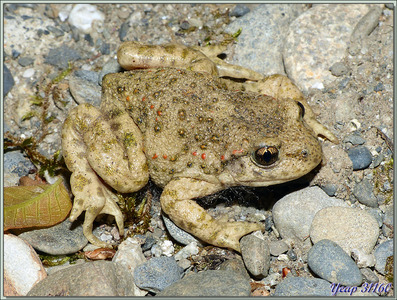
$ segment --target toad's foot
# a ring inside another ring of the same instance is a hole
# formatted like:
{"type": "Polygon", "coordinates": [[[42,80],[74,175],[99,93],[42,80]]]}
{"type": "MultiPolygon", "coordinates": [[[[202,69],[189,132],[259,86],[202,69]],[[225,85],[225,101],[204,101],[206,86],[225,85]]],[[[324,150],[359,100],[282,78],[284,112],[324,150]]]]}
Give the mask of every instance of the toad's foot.
{"type": "Polygon", "coordinates": [[[225,188],[222,184],[211,183],[199,180],[188,178],[180,178],[172,181],[165,187],[160,199],[163,211],[173,220],[175,224],[202,240],[210,244],[221,247],[230,248],[240,252],[240,248],[239,241],[241,237],[254,231],[260,230],[264,229],[263,225],[258,223],[240,222],[227,222],[216,220],[210,216],[207,212],[192,199],[212,194],[225,188]]]}

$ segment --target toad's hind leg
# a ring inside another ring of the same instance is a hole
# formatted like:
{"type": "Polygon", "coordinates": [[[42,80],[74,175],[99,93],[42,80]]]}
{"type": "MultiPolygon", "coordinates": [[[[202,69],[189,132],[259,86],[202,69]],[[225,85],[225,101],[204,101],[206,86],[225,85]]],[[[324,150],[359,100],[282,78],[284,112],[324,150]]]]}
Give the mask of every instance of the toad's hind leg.
{"type": "Polygon", "coordinates": [[[221,247],[230,248],[240,252],[240,248],[239,241],[242,236],[254,231],[263,229],[262,225],[258,223],[242,222],[227,222],[214,219],[200,206],[192,199],[209,195],[225,188],[220,184],[215,184],[190,178],[180,178],[172,181],[166,185],[160,199],[161,205],[163,210],[175,224],[190,233],[202,240],[210,244],[221,247]]]}
{"type": "Polygon", "coordinates": [[[96,216],[103,213],[114,215],[121,235],[124,231],[122,214],[117,204],[117,198],[112,188],[120,192],[133,192],[138,190],[146,184],[148,177],[146,162],[142,149],[141,133],[133,122],[126,114],[120,113],[110,121],[94,106],[87,104],[82,104],[72,110],[64,124],[62,132],[62,147],[66,165],[72,173],[71,178],[71,186],[75,199],[69,220],[74,221],[82,212],[86,211],[83,227],[84,234],[91,243],[101,247],[108,247],[108,244],[100,241],[92,234],[92,226],[96,216]]]}

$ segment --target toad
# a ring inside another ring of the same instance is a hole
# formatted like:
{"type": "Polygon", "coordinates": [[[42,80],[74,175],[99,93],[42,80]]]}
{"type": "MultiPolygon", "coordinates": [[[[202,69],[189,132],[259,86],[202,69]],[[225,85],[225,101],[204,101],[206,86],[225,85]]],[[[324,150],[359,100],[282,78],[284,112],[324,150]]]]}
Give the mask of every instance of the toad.
{"type": "Polygon", "coordinates": [[[125,72],[105,75],[102,85],[102,102],[99,108],[82,103],[71,111],[63,126],[62,135],[62,147],[66,164],[71,172],[71,187],[75,198],[70,217],[72,222],[85,210],[83,230],[88,240],[97,246],[106,247],[110,245],[96,238],[92,232],[93,222],[99,214],[114,215],[121,236],[124,231],[123,218],[116,193],[128,193],[137,191],[146,185],[150,177],[152,181],[163,189],[160,199],[162,210],[176,225],[207,243],[240,251],[239,241],[242,236],[263,228],[263,224],[247,222],[231,222],[212,218],[195,200],[233,186],[248,186],[255,187],[273,185],[296,179],[308,173],[322,161],[322,151],[318,136],[337,142],[336,137],[315,119],[313,112],[296,86],[285,76],[277,75],[266,77],[251,70],[223,62],[215,55],[222,51],[222,47],[194,48],[173,44],[157,46],[145,45],[135,42],[124,42],[118,50],[118,60],[125,72]],[[230,78],[245,78],[245,82],[231,80],[230,78]]]}

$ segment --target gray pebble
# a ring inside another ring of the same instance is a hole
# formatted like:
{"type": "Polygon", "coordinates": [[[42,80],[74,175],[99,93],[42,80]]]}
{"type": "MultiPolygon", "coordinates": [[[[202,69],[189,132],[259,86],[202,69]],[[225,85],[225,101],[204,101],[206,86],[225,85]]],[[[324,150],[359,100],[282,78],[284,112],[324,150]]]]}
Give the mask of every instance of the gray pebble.
{"type": "Polygon", "coordinates": [[[250,278],[250,276],[247,271],[244,264],[243,260],[239,258],[233,258],[235,259],[230,259],[225,261],[219,266],[219,270],[227,270],[235,272],[240,274],[245,278],[249,280],[250,278]]]}
{"type": "Polygon", "coordinates": [[[370,152],[367,147],[363,146],[359,146],[352,148],[348,151],[348,155],[353,165],[353,170],[359,170],[367,168],[371,163],[372,161],[372,156],[370,152]]]}
{"type": "Polygon", "coordinates": [[[346,77],[342,79],[339,83],[338,88],[341,90],[345,89],[348,85],[348,84],[351,80],[351,78],[350,77],[346,77]]]}
{"type": "Polygon", "coordinates": [[[375,283],[379,282],[379,278],[376,275],[371,269],[367,268],[362,268],[360,270],[363,276],[363,282],[371,283],[375,283]]]}
{"type": "Polygon", "coordinates": [[[11,152],[6,152],[4,155],[4,171],[7,172],[15,173],[20,177],[24,176],[28,174],[30,169],[34,169],[35,167],[28,158],[27,158],[19,151],[9,151],[11,152]]]}
{"type": "Polygon", "coordinates": [[[98,108],[102,100],[101,95],[101,87],[97,83],[90,80],[86,80],[81,77],[71,76],[69,80],[69,86],[71,94],[75,101],[79,104],[86,103],[90,103],[98,108]]]}
{"type": "Polygon", "coordinates": [[[59,28],[58,28],[50,25],[46,27],[48,31],[52,32],[55,36],[55,37],[59,37],[64,35],[64,31],[59,28]]]}
{"type": "Polygon", "coordinates": [[[148,261],[136,267],[134,271],[134,275],[135,283],[139,288],[150,291],[156,293],[160,292],[167,287],[181,279],[183,269],[178,266],[174,258],[175,257],[167,257],[163,256],[161,257],[156,257],[152,258],[148,261]]]}
{"type": "Polygon", "coordinates": [[[271,227],[275,225],[274,224],[272,216],[270,216],[266,218],[265,221],[265,230],[267,231],[269,231],[273,228],[271,227]]]}
{"type": "Polygon", "coordinates": [[[261,279],[267,276],[270,266],[270,252],[268,243],[260,232],[255,232],[255,233],[247,235],[241,238],[240,243],[241,253],[246,267],[249,272],[256,278],[261,279]]]}
{"type": "Polygon", "coordinates": [[[276,241],[271,241],[269,245],[270,250],[270,254],[274,256],[278,256],[288,251],[289,247],[284,241],[280,240],[276,241]]]}
{"type": "Polygon", "coordinates": [[[379,83],[374,87],[374,91],[377,92],[384,90],[385,88],[383,84],[384,83],[379,83]]]}
{"type": "Polygon", "coordinates": [[[4,63],[3,66],[3,97],[5,97],[12,88],[13,87],[15,82],[11,73],[7,66],[4,63]]]}
{"type": "Polygon", "coordinates": [[[46,55],[45,63],[47,63],[57,67],[60,69],[67,69],[68,67],[68,63],[71,62],[81,59],[81,57],[77,51],[65,45],[61,46],[50,50],[47,56],[46,55]]]}
{"type": "Polygon", "coordinates": [[[245,5],[241,4],[237,4],[233,10],[229,13],[230,16],[234,16],[238,18],[241,17],[250,12],[250,9],[245,5]]]}
{"type": "Polygon", "coordinates": [[[27,57],[22,57],[18,59],[18,63],[23,67],[25,67],[33,64],[34,60],[33,58],[27,57]]]}
{"type": "Polygon", "coordinates": [[[186,30],[190,28],[190,25],[188,21],[185,20],[181,22],[180,27],[182,30],[186,30]]]}
{"type": "Polygon", "coordinates": [[[175,283],[155,296],[182,296],[186,297],[190,296],[205,297],[211,297],[222,296],[224,297],[241,296],[249,297],[251,289],[248,279],[245,278],[238,273],[230,271],[220,270],[210,270],[186,275],[183,279],[175,283]]]}
{"type": "Polygon", "coordinates": [[[142,246],[142,250],[145,251],[150,250],[155,243],[156,245],[157,240],[158,239],[156,239],[151,235],[146,235],[146,238],[144,244],[142,246]]]}
{"type": "Polygon", "coordinates": [[[274,296],[282,296],[286,297],[291,296],[332,296],[331,292],[330,283],[324,280],[315,278],[291,277],[287,277],[277,285],[275,291],[274,296]]]}
{"type": "Polygon", "coordinates": [[[29,291],[28,296],[75,296],[79,297],[90,296],[135,296],[132,283],[133,279],[127,268],[120,264],[107,261],[93,261],[69,267],[50,274],[50,275],[38,283],[29,291]]]}
{"type": "Polygon", "coordinates": [[[384,215],[382,211],[378,208],[370,208],[366,210],[375,218],[378,223],[379,227],[381,227],[383,223],[384,217],[384,215]]]}
{"type": "Polygon", "coordinates": [[[335,195],[338,188],[338,186],[334,184],[325,184],[321,186],[321,188],[328,196],[333,197],[335,195]]]}
{"type": "MultiPolygon", "coordinates": [[[[379,166],[380,164],[384,159],[384,155],[382,153],[380,154],[377,156],[376,155],[373,161],[373,168],[375,168],[379,166]]],[[[379,154],[379,151],[378,152],[379,154]]]]}
{"type": "Polygon", "coordinates": [[[386,209],[384,216],[383,222],[382,229],[383,234],[387,237],[393,237],[393,227],[394,221],[393,223],[394,215],[393,206],[387,206],[386,209]]]}
{"type": "Polygon", "coordinates": [[[349,135],[344,138],[344,142],[348,142],[352,144],[353,145],[361,145],[365,143],[367,141],[359,135],[360,134],[354,133],[349,135]]]}
{"type": "Polygon", "coordinates": [[[12,49],[12,53],[11,54],[13,59],[15,59],[19,57],[21,53],[18,51],[14,49],[12,49]]]}
{"type": "Polygon", "coordinates": [[[84,235],[82,225],[77,222],[72,223],[67,219],[59,224],[49,228],[33,230],[25,232],[19,235],[19,237],[25,240],[35,249],[52,255],[61,255],[74,253],[82,249],[88,242],[88,241],[84,235]]]}
{"type": "Polygon", "coordinates": [[[129,22],[127,21],[128,22],[124,22],[121,26],[119,32],[119,37],[120,41],[125,41],[125,39],[127,35],[127,33],[129,29],[129,22]]]}
{"type": "Polygon", "coordinates": [[[91,82],[96,83],[98,82],[99,75],[98,73],[94,71],[84,70],[78,70],[73,73],[75,76],[91,82]]]}
{"type": "Polygon", "coordinates": [[[104,76],[110,73],[117,73],[121,71],[122,71],[122,69],[118,63],[116,59],[111,59],[104,65],[103,65],[102,69],[99,74],[98,79],[98,84],[101,85],[102,85],[102,80],[104,76]]]}
{"type": "Polygon", "coordinates": [[[183,230],[174,224],[168,217],[163,214],[162,216],[163,218],[164,223],[168,231],[168,232],[175,240],[184,245],[187,245],[192,242],[196,242],[199,247],[203,247],[203,243],[198,240],[193,236],[187,232],[183,230]]]}
{"type": "Polygon", "coordinates": [[[375,268],[377,271],[383,275],[385,275],[385,273],[386,259],[394,254],[393,247],[393,240],[389,240],[377,246],[374,253],[376,261],[375,268]]]}
{"type": "Polygon", "coordinates": [[[348,70],[345,63],[341,62],[335,62],[330,68],[331,74],[337,77],[347,74],[348,70]]]}
{"type": "Polygon", "coordinates": [[[313,272],[320,277],[333,283],[338,283],[349,286],[359,286],[362,282],[362,276],[360,270],[351,258],[339,245],[332,241],[324,239],[314,244],[308,253],[308,265],[313,272]]]}
{"type": "Polygon", "coordinates": [[[354,196],[358,199],[359,202],[370,207],[378,207],[378,201],[374,194],[373,193],[373,187],[372,183],[368,180],[364,178],[363,180],[354,186],[353,191],[354,196]]]}
{"type": "Polygon", "coordinates": [[[296,261],[297,260],[297,256],[296,252],[292,249],[288,250],[287,254],[288,258],[292,261],[296,261]]]}
{"type": "Polygon", "coordinates": [[[382,9],[378,6],[373,6],[366,15],[363,16],[356,25],[350,37],[351,41],[361,41],[365,38],[375,29],[379,22],[379,18],[382,13],[382,9]]]}

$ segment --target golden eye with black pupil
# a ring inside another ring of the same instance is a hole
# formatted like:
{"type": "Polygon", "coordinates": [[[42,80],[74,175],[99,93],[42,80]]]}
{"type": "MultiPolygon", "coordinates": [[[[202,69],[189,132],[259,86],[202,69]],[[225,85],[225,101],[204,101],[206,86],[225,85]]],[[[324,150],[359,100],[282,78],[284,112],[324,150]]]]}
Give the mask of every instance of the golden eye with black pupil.
{"type": "Polygon", "coordinates": [[[261,167],[264,167],[269,166],[275,163],[278,159],[278,151],[277,147],[273,146],[264,146],[254,151],[252,155],[252,159],[254,163],[261,167]]]}
{"type": "Polygon", "coordinates": [[[305,114],[305,110],[304,105],[300,102],[298,101],[297,103],[299,107],[299,114],[300,118],[303,118],[305,114]]]}

